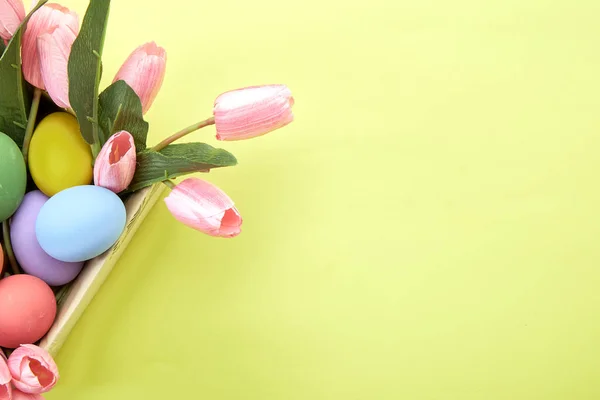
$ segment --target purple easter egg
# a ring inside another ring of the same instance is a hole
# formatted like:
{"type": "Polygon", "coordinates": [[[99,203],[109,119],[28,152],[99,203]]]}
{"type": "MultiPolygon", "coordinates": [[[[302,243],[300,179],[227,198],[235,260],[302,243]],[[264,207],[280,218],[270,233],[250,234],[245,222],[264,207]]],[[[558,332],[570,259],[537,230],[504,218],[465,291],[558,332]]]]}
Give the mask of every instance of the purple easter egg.
{"type": "Polygon", "coordinates": [[[46,282],[49,286],[58,286],[63,285],[73,280],[79,273],[83,266],[83,262],[63,262],[55,259],[48,255],[40,246],[37,239],[35,230],[36,220],[41,208],[49,198],[40,191],[36,190],[26,194],[20,206],[12,218],[11,227],[11,239],[15,256],[25,273],[35,276],[46,282]]]}

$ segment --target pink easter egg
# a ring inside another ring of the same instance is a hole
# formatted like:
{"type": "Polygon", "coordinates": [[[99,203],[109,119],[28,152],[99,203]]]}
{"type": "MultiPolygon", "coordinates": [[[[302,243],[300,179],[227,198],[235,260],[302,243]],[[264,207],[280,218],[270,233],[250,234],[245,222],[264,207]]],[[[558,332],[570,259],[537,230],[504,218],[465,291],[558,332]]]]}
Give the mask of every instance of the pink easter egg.
{"type": "Polygon", "coordinates": [[[38,341],[48,332],[54,321],[57,309],[56,301],[53,291],[45,282],[38,278],[30,275],[21,274],[10,276],[0,280],[0,347],[15,348],[22,344],[32,344],[38,341]]]}

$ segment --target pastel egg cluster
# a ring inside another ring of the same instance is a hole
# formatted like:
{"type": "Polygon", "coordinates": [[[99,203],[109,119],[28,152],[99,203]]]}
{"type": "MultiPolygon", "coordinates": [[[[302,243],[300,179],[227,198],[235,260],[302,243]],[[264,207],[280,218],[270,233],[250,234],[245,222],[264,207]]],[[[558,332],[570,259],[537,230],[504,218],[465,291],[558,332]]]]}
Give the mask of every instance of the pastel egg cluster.
{"type": "MultiPolygon", "coordinates": [[[[56,300],[52,287],[60,287],[72,281],[79,275],[86,261],[104,253],[118,240],[126,225],[126,212],[124,204],[119,196],[110,190],[92,184],[93,173],[90,147],[82,138],[76,118],[67,112],[55,112],[42,119],[36,127],[31,142],[28,165],[32,180],[28,192],[27,171],[22,154],[14,141],[0,132],[0,222],[10,218],[10,239],[14,256],[24,274],[13,275],[0,280],[0,347],[14,348],[24,343],[34,343],[43,337],[53,324],[56,314],[56,300]]],[[[7,260],[0,251],[0,267],[6,269],[7,260]]]]}

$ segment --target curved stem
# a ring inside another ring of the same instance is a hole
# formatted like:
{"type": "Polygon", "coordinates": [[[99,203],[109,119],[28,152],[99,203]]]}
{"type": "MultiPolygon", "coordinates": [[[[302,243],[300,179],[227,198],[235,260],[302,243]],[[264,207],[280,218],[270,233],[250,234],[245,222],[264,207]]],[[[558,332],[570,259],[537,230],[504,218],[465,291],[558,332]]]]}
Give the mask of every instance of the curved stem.
{"type": "Polygon", "coordinates": [[[27,123],[23,145],[22,150],[23,155],[26,165],[28,165],[28,156],[29,148],[35,124],[41,97],[43,91],[35,86],[32,103],[27,123]]]}
{"type": "Polygon", "coordinates": [[[10,237],[10,230],[9,223],[8,219],[2,222],[2,226],[4,241],[4,245],[6,252],[13,274],[20,274],[19,268],[13,250],[10,237]]]}
{"type": "Polygon", "coordinates": [[[175,141],[190,133],[202,128],[208,126],[215,124],[215,119],[216,118],[212,117],[205,120],[199,122],[186,128],[185,128],[162,141],[150,150],[157,151],[157,152],[163,149],[170,144],[175,141]]]}

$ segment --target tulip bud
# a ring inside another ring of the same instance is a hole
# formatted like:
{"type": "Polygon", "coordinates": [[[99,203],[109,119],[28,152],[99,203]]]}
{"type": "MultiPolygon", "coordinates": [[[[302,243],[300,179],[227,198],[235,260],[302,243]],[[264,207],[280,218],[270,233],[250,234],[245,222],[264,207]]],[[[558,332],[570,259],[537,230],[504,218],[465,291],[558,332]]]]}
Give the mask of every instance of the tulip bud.
{"type": "Polygon", "coordinates": [[[41,89],[46,90],[41,71],[40,60],[37,47],[37,41],[38,37],[46,33],[52,32],[58,27],[62,25],[76,34],[79,32],[79,19],[77,14],[67,8],[55,3],[48,3],[36,11],[31,17],[28,23],[22,39],[22,55],[23,73],[26,80],[31,84],[41,89]]]}
{"type": "Polygon", "coordinates": [[[136,150],[133,137],[128,131],[121,131],[111,136],[102,148],[96,159],[94,166],[94,184],[108,189],[116,193],[118,193],[126,189],[132,181],[136,167],[136,150]]]}
{"type": "Polygon", "coordinates": [[[24,6],[21,0],[0,0],[0,38],[6,40],[10,40],[18,28],[25,17],[25,11],[24,6]]]}
{"type": "Polygon", "coordinates": [[[17,389],[13,389],[12,398],[12,400],[44,400],[44,397],[39,394],[31,394],[25,393],[17,389]]]}
{"type": "Polygon", "coordinates": [[[166,51],[153,42],[150,42],[140,46],[132,52],[123,64],[117,73],[113,81],[124,80],[137,94],[141,101],[144,115],[149,110],[161,87],[163,82],[166,68],[166,51]]]}
{"type": "Polygon", "coordinates": [[[70,109],[68,75],[68,62],[72,46],[78,34],[78,31],[73,31],[69,25],[60,25],[50,29],[48,32],[38,37],[37,42],[38,55],[40,62],[42,80],[49,95],[57,106],[70,109]]]}
{"type": "Polygon", "coordinates": [[[13,392],[11,383],[12,377],[10,371],[8,367],[6,358],[3,352],[0,349],[0,400],[9,400],[13,399],[12,391],[13,392]]]}
{"type": "Polygon", "coordinates": [[[31,394],[38,394],[47,392],[54,387],[59,378],[58,368],[50,354],[45,350],[37,346],[30,344],[24,344],[15,350],[10,356],[8,360],[8,366],[13,378],[12,382],[15,388],[23,392],[31,394]]]}
{"type": "Polygon", "coordinates": [[[290,89],[284,85],[269,85],[250,87],[226,92],[216,98],[213,109],[218,140],[230,141],[247,139],[263,135],[291,123],[294,118],[292,111],[294,101],[290,89]]]}
{"type": "Polygon", "coordinates": [[[197,178],[189,178],[176,185],[165,199],[166,206],[177,220],[192,228],[213,236],[230,238],[239,235],[242,219],[234,205],[234,202],[220,189],[208,182],[197,178]]]}

